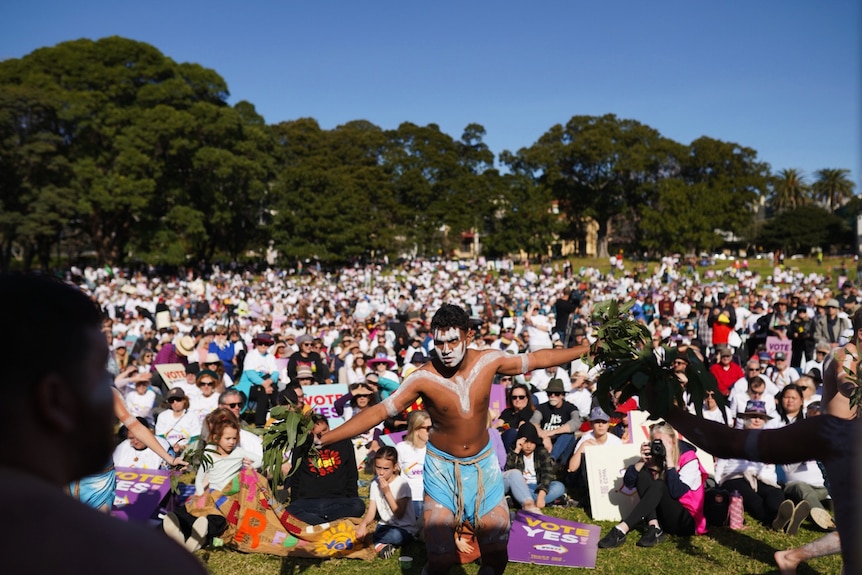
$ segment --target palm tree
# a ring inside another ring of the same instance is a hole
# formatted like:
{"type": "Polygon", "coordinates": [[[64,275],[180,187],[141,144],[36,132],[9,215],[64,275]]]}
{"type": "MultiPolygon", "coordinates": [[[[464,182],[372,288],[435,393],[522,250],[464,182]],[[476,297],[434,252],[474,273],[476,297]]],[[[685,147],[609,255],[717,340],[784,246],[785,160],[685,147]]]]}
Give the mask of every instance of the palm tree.
{"type": "Polygon", "coordinates": [[[804,173],[798,169],[792,168],[780,170],[773,178],[773,191],[772,200],[773,206],[777,211],[792,210],[807,204],[811,202],[811,187],[807,182],[804,173]]]}
{"type": "Polygon", "coordinates": [[[813,185],[813,189],[816,197],[820,200],[833,212],[844,203],[852,197],[855,184],[849,177],[849,169],[821,169],[816,172],[817,179],[813,185]]]}

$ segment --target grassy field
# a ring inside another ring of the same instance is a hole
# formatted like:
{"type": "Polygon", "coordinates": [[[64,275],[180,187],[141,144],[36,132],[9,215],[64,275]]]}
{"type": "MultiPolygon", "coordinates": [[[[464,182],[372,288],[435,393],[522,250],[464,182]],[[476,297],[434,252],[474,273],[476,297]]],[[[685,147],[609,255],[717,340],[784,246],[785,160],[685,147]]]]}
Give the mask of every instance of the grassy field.
{"type": "MultiPolygon", "coordinates": [[[[832,287],[834,287],[841,267],[845,265],[851,278],[855,275],[853,258],[837,257],[825,257],[823,263],[819,265],[815,258],[785,259],[785,268],[797,271],[806,274],[815,273],[832,277],[832,287]]],[[[587,258],[569,258],[576,274],[581,267],[594,267],[606,274],[610,270],[610,264],[606,259],[587,258]]],[[[772,260],[764,259],[748,259],[748,269],[758,272],[764,279],[772,274],[774,268],[772,260]]],[[[704,278],[706,271],[713,271],[718,275],[732,268],[735,262],[728,260],[718,260],[712,265],[696,268],[705,284],[709,281],[704,278]]],[[[660,267],[660,262],[652,261],[645,263],[625,260],[625,270],[629,272],[644,266],[648,274],[652,275],[660,267]]],[[[531,265],[533,269],[538,272],[540,265],[531,265]]],[[[728,283],[735,283],[733,279],[728,283]]]]}
{"type": "MultiPolygon", "coordinates": [[[[745,527],[741,530],[712,527],[707,535],[695,537],[669,537],[664,543],[649,549],[635,546],[641,532],[632,532],[623,546],[615,549],[599,549],[596,568],[591,572],[602,575],[714,575],[749,575],[778,573],[773,557],[775,551],[799,546],[821,537],[822,533],[807,520],[794,537],[766,529],[746,514],[745,527]]],[[[266,555],[244,554],[220,548],[201,550],[196,554],[212,575],[329,575],[377,575],[381,573],[397,573],[399,569],[398,555],[386,560],[380,559],[369,561],[342,559],[319,560],[275,557],[266,555]]],[[[604,536],[615,522],[592,521],[582,508],[545,508],[546,515],[587,524],[599,525],[604,536]]],[[[571,568],[511,562],[506,575],[560,575],[573,572],[571,568]]],[[[841,573],[841,557],[833,556],[818,559],[800,566],[798,575],[841,573]]],[[[414,557],[413,566],[405,575],[420,575],[426,560],[425,543],[415,542],[401,550],[401,554],[414,557]]],[[[479,564],[470,564],[450,570],[451,575],[476,575],[479,564]]],[[[360,496],[367,498],[368,488],[366,484],[360,488],[360,496]]],[[[360,473],[361,479],[370,480],[371,476],[360,473]]]]}
{"type": "MultiPolygon", "coordinates": [[[[664,543],[652,549],[638,548],[635,543],[640,533],[631,534],[626,544],[619,548],[599,551],[595,573],[603,575],[695,574],[742,574],[749,575],[778,573],[773,558],[774,551],[798,546],[819,538],[822,534],[806,522],[795,537],[765,529],[746,515],[746,528],[737,531],[726,528],[711,528],[708,535],[689,538],[671,537],[664,543]]],[[[364,561],[339,559],[327,560],[294,559],[260,555],[246,555],[223,549],[200,550],[197,554],[212,575],[323,575],[336,573],[340,575],[373,575],[399,572],[397,556],[387,560],[364,561]]],[[[786,260],[786,265],[805,274],[812,272],[831,276],[834,288],[840,265],[854,266],[851,258],[825,258],[821,266],[813,258],[786,260]]],[[[798,574],[838,574],[841,568],[841,558],[835,556],[818,559],[800,566],[798,574]]],[[[506,573],[513,575],[550,575],[572,572],[568,568],[516,563],[511,563],[506,573]]],[[[546,510],[547,515],[580,522],[601,525],[603,535],[615,524],[608,522],[592,522],[582,509],[551,508],[546,510]]],[[[426,556],[424,544],[418,542],[402,550],[403,554],[413,556],[414,564],[408,575],[420,575],[426,556]]],[[[595,267],[606,273],[610,268],[607,260],[587,259],[571,259],[575,272],[582,266],[595,267]]],[[[751,259],[748,267],[765,277],[772,274],[772,261],[751,259]]],[[[719,274],[734,263],[720,260],[716,265],[698,269],[702,278],[706,270],[712,270],[719,274]]],[[[470,564],[452,570],[452,574],[475,575],[479,565],[470,564]]],[[[658,266],[658,262],[648,262],[647,273],[652,274],[658,266]]],[[[628,260],[626,268],[631,271],[637,265],[628,260]]]]}
{"type": "MultiPolygon", "coordinates": [[[[747,528],[737,531],[726,528],[711,528],[709,534],[697,537],[669,537],[666,542],[650,549],[636,547],[638,532],[631,535],[621,548],[599,551],[595,573],[627,575],[668,574],[743,574],[748,575],[777,573],[773,558],[774,551],[798,546],[820,537],[822,533],[804,524],[795,537],[765,529],[746,515],[747,528]]],[[[397,556],[387,560],[377,559],[369,562],[343,559],[323,560],[296,559],[259,555],[246,555],[223,549],[201,550],[197,554],[212,575],[322,575],[334,573],[341,575],[377,575],[381,573],[396,573],[399,569],[397,556]]],[[[838,556],[817,559],[799,567],[798,574],[838,574],[842,563],[838,556]]],[[[515,563],[510,563],[507,575],[551,575],[571,572],[571,568],[515,563]]],[[[426,558],[424,544],[417,542],[401,551],[415,558],[408,575],[419,575],[426,558]]],[[[585,523],[592,523],[582,509],[553,508],[546,510],[548,515],[585,523]]],[[[479,565],[470,564],[451,570],[453,574],[476,575],[479,565]]],[[[599,522],[603,536],[614,523],[599,522]]]]}

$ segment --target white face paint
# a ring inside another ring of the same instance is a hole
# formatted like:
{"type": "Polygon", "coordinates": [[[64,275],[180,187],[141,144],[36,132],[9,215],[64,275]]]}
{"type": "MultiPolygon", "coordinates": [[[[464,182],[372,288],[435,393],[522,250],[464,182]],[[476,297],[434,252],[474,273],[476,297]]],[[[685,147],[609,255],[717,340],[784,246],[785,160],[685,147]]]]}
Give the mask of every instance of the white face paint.
{"type": "Polygon", "coordinates": [[[444,330],[439,329],[434,331],[434,336],[435,350],[442,363],[448,367],[454,367],[461,363],[466,353],[466,340],[461,338],[461,334],[459,328],[451,327],[444,330]]]}

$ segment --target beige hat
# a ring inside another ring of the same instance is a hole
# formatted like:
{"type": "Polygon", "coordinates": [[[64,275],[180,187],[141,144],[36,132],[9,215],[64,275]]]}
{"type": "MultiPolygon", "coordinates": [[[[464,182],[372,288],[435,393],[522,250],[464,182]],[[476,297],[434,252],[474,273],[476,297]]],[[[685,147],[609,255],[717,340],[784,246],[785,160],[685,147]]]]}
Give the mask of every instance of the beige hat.
{"type": "Polygon", "coordinates": [[[195,343],[194,339],[190,336],[186,335],[181,338],[175,346],[177,353],[183,356],[187,357],[194,351],[195,347],[195,343]]]}

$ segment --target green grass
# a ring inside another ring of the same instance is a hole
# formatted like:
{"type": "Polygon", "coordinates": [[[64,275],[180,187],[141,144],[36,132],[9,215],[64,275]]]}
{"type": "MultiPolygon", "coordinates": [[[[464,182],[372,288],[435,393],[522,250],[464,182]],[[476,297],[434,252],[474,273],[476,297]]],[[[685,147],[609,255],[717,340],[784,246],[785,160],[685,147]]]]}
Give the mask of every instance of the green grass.
{"type": "MultiPolygon", "coordinates": [[[[726,528],[711,528],[707,535],[695,537],[668,537],[667,541],[651,549],[640,548],[635,545],[640,533],[632,533],[624,545],[615,549],[599,550],[596,568],[593,572],[597,574],[645,575],[650,574],[683,574],[687,575],[740,574],[748,575],[777,573],[773,558],[774,551],[798,546],[819,538],[823,533],[804,524],[795,537],[765,529],[746,515],[746,528],[737,531],[726,528]]],[[[381,573],[396,573],[399,569],[397,556],[386,560],[377,559],[370,561],[340,559],[320,560],[285,558],[260,555],[246,555],[223,549],[198,551],[198,555],[212,575],[298,575],[306,572],[310,575],[323,575],[333,573],[340,575],[377,575],[381,573]]],[[[507,575],[549,575],[571,573],[571,568],[515,563],[509,563],[507,575]]],[[[841,557],[833,556],[818,559],[799,567],[799,575],[840,573],[841,557]]],[[[546,510],[548,515],[584,523],[600,524],[603,536],[615,523],[591,521],[582,509],[551,508],[546,510]]],[[[417,542],[403,549],[403,553],[414,557],[413,567],[407,575],[420,575],[426,556],[423,542],[417,542]]],[[[451,570],[452,574],[475,575],[479,565],[470,564],[451,570]]]]}

